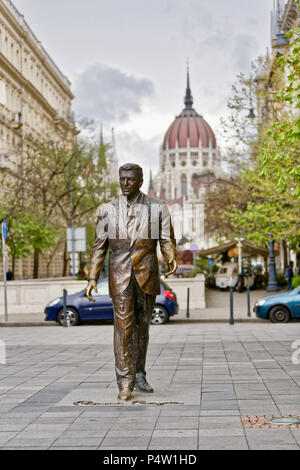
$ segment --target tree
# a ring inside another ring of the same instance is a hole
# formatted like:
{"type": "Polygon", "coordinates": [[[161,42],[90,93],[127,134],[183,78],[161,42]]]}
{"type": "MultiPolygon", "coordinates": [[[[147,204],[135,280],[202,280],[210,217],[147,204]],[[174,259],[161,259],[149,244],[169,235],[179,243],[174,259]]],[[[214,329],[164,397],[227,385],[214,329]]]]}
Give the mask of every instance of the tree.
{"type": "Polygon", "coordinates": [[[279,191],[284,193],[290,184],[294,185],[294,198],[300,198],[300,116],[299,107],[300,109],[300,28],[289,32],[286,37],[292,40],[290,46],[290,52],[278,58],[276,63],[281,67],[281,71],[286,77],[286,81],[282,89],[276,96],[277,102],[284,104],[284,118],[273,122],[267,133],[268,137],[260,149],[260,154],[262,157],[262,162],[260,175],[266,178],[271,174],[279,191]]]}
{"type": "MultiPolygon", "coordinates": [[[[99,146],[90,145],[85,142],[81,142],[70,151],[63,147],[40,145],[28,152],[24,161],[23,172],[15,170],[10,176],[10,188],[2,194],[0,216],[7,218],[9,223],[12,228],[10,240],[11,254],[15,259],[33,252],[34,260],[34,276],[38,278],[38,261],[41,254],[50,258],[54,256],[51,247],[58,246],[66,237],[66,229],[70,224],[70,197],[72,193],[73,205],[73,225],[79,224],[84,225],[91,219],[98,205],[116,192],[116,185],[112,186],[107,178],[107,169],[98,166],[99,146]]],[[[64,254],[65,264],[63,275],[66,275],[67,255],[65,246],[64,254]]],[[[104,144],[100,149],[104,152],[104,144]]]]}
{"type": "Polygon", "coordinates": [[[289,241],[291,247],[297,247],[300,241],[299,211],[299,160],[300,156],[299,133],[299,113],[295,115],[299,106],[299,39],[297,39],[291,44],[291,53],[272,64],[268,59],[255,61],[261,65],[255,78],[239,75],[237,84],[233,88],[233,92],[229,101],[230,117],[223,121],[224,129],[230,140],[238,150],[229,149],[231,159],[238,162],[239,173],[227,181],[219,182],[217,188],[208,196],[209,226],[219,238],[230,238],[241,235],[257,244],[267,245],[270,236],[279,241],[289,241]],[[244,122],[245,116],[239,119],[249,97],[251,87],[255,88],[257,120],[252,120],[252,125],[247,127],[244,122]],[[288,82],[284,84],[284,66],[289,66],[288,82]],[[292,105],[291,109],[282,106],[282,102],[292,105]],[[281,86],[281,92],[274,96],[273,89],[278,90],[281,86]],[[239,147],[235,146],[239,141],[239,147]]]}

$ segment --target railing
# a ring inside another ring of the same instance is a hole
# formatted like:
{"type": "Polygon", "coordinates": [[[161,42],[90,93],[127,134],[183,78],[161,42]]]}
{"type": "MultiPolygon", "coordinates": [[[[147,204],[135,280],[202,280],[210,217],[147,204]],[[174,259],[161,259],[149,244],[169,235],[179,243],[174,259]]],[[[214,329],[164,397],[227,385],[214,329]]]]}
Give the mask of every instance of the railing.
{"type": "Polygon", "coordinates": [[[25,20],[23,15],[21,14],[10,0],[0,0],[1,3],[3,3],[20,25],[23,29],[29,36],[31,40],[41,52],[45,57],[48,63],[52,70],[59,78],[69,89],[71,84],[67,77],[63,74],[55,63],[44,48],[25,20]]]}

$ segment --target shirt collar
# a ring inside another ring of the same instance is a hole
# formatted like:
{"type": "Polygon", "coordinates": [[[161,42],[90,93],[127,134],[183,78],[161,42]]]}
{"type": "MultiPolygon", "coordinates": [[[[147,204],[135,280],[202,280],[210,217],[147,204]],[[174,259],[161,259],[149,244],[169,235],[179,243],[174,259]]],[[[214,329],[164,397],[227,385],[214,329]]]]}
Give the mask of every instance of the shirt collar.
{"type": "Polygon", "coordinates": [[[142,194],[140,190],[139,192],[134,200],[130,201],[127,198],[127,206],[131,207],[132,206],[140,201],[142,194]]]}

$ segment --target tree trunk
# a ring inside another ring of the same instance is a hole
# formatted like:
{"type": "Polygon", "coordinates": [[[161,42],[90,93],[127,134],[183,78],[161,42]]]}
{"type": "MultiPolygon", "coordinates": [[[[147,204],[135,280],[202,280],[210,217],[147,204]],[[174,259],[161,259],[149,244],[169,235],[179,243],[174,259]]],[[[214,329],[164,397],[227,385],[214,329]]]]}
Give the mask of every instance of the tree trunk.
{"type": "Polygon", "coordinates": [[[62,276],[65,277],[67,276],[68,257],[67,248],[67,241],[65,240],[64,250],[63,259],[64,260],[63,265],[63,271],[62,276]]]}
{"type": "Polygon", "coordinates": [[[38,278],[39,270],[39,251],[36,249],[34,249],[34,267],[33,278],[36,279],[38,278]]]}

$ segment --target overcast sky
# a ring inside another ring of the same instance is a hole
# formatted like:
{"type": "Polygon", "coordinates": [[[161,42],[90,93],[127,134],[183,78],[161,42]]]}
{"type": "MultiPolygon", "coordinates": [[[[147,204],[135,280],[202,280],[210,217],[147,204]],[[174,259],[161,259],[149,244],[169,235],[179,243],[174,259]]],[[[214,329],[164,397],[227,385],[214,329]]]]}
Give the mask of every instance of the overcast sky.
{"type": "MultiPolygon", "coordinates": [[[[186,62],[189,58],[191,86],[195,108],[210,124],[218,137],[219,118],[227,114],[226,104],[231,85],[239,72],[249,72],[251,61],[265,52],[270,43],[270,14],[274,0],[67,0],[13,0],[15,4],[55,62],[71,81],[75,98],[73,107],[77,114],[102,121],[105,138],[110,139],[111,127],[115,128],[118,155],[120,164],[128,161],[140,163],[145,169],[147,183],[149,169],[157,170],[160,144],[167,129],[176,115],[182,111],[186,82],[186,62]]],[[[145,184],[143,190],[148,190],[145,184]]]]}

